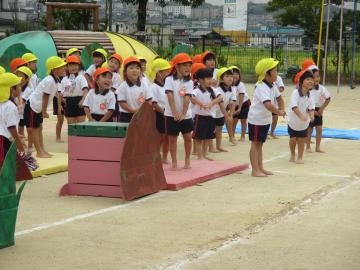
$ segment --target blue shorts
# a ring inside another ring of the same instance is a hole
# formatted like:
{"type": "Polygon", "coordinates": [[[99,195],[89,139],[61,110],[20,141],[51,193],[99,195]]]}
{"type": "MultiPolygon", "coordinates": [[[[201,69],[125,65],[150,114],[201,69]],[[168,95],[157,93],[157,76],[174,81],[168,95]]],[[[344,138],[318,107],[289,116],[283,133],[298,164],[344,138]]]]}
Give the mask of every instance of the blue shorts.
{"type": "Polygon", "coordinates": [[[178,133],[186,134],[192,132],[194,127],[193,121],[190,117],[190,119],[185,119],[179,122],[174,120],[174,117],[165,116],[165,131],[167,135],[172,136],[177,136],[180,134],[178,133]]]}

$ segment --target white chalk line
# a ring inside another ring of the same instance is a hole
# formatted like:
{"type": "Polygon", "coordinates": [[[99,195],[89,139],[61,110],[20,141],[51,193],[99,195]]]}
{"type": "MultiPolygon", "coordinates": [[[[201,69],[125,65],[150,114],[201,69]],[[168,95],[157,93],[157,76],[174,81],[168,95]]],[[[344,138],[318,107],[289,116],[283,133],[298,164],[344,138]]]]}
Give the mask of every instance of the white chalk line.
{"type": "Polygon", "coordinates": [[[44,230],[74,222],[75,221],[81,220],[103,214],[115,211],[117,210],[129,208],[129,207],[141,204],[150,200],[157,198],[166,194],[171,193],[171,192],[162,191],[161,193],[157,193],[147,197],[142,198],[136,201],[119,205],[116,205],[111,207],[100,209],[90,212],[83,214],[77,215],[61,220],[49,223],[43,224],[33,228],[20,231],[16,232],[15,235],[16,237],[28,234],[35,232],[44,230]]]}
{"type": "MultiPolygon", "coordinates": [[[[160,266],[154,269],[165,270],[180,270],[185,266],[191,263],[205,259],[215,254],[225,250],[241,244],[246,245],[251,244],[251,241],[247,239],[242,236],[237,236],[225,241],[220,245],[211,249],[190,254],[186,257],[170,265],[164,266],[160,266]]],[[[313,199],[309,198],[304,200],[300,205],[289,210],[286,215],[279,218],[281,220],[286,220],[291,217],[295,217],[303,213],[306,206],[312,203],[313,199]]],[[[333,195],[337,194],[344,191],[352,186],[360,184],[360,177],[353,177],[354,180],[348,184],[344,186],[329,192],[320,194],[324,197],[320,197],[320,201],[325,199],[329,199],[333,195]]],[[[264,226],[270,225],[274,225],[270,219],[264,226]]]]}
{"type": "MultiPolygon", "coordinates": [[[[323,173],[310,173],[312,174],[300,175],[303,176],[316,176],[325,177],[342,178],[351,178],[354,176],[350,175],[333,174],[323,173]]],[[[289,174],[291,175],[292,173],[288,171],[274,170],[273,171],[274,173],[285,174],[289,174]]]]}

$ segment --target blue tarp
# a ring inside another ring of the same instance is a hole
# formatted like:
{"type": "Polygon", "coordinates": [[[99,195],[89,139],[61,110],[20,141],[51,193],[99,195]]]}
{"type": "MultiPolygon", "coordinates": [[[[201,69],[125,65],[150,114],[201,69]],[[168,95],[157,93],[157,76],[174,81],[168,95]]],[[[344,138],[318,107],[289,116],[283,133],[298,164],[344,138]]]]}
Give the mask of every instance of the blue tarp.
{"type": "MultiPolygon", "coordinates": [[[[322,137],[325,138],[348,139],[351,140],[360,140],[360,130],[349,130],[343,129],[327,128],[323,128],[323,133],[322,137]]],[[[288,136],[287,126],[280,125],[278,126],[277,126],[275,131],[275,135],[280,136],[288,136]]],[[[237,125],[236,129],[236,133],[241,133],[241,127],[237,125]]],[[[227,133],[226,127],[223,128],[223,133],[227,133]]],[[[316,133],[314,128],[313,137],[317,134],[316,133]]]]}

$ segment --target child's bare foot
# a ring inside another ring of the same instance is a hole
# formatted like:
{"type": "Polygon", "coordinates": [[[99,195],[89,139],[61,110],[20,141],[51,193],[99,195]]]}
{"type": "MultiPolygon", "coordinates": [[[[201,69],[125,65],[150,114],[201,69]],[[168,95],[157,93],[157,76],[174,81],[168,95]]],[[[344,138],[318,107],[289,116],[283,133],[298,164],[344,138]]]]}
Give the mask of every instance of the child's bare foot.
{"type": "Polygon", "coordinates": [[[226,150],[220,147],[219,147],[216,149],[220,152],[228,152],[228,150],[226,150]]]}
{"type": "Polygon", "coordinates": [[[36,157],[39,158],[50,158],[53,157],[48,154],[49,153],[44,152],[40,152],[42,153],[37,153],[36,157]]]}
{"type": "Polygon", "coordinates": [[[279,137],[278,137],[274,134],[270,134],[270,138],[273,139],[279,139],[279,137]]]}
{"type": "Polygon", "coordinates": [[[190,163],[190,161],[185,161],[185,164],[183,168],[186,169],[190,169],[191,168],[190,163]]]}
{"type": "Polygon", "coordinates": [[[172,162],[171,169],[172,170],[177,170],[177,162],[172,162]]]}
{"type": "Polygon", "coordinates": [[[314,142],[312,141],[310,141],[310,144],[314,144],[314,142]]]}
{"type": "Polygon", "coordinates": [[[306,148],[306,152],[308,153],[312,153],[312,152],[311,148],[306,148]]]}
{"type": "Polygon", "coordinates": [[[238,141],[243,142],[245,141],[245,137],[241,137],[238,141]]]}
{"type": "Polygon", "coordinates": [[[56,143],[64,143],[64,141],[63,140],[58,138],[57,140],[56,138],[56,143]]]}
{"type": "Polygon", "coordinates": [[[45,154],[51,157],[54,156],[54,155],[46,151],[44,151],[45,154]]]}
{"type": "Polygon", "coordinates": [[[325,153],[325,151],[324,151],[319,148],[315,150],[317,151],[315,152],[321,153],[325,153]]]}
{"type": "Polygon", "coordinates": [[[304,161],[301,159],[297,159],[296,162],[296,164],[304,164],[304,161]]]}
{"type": "Polygon", "coordinates": [[[169,160],[166,158],[164,159],[162,159],[162,163],[165,164],[169,164],[169,160]]]}
{"type": "Polygon", "coordinates": [[[289,160],[289,162],[295,162],[295,156],[291,156],[289,160]]]}
{"type": "Polygon", "coordinates": [[[216,149],[210,149],[209,152],[212,153],[219,153],[220,151],[216,149]]]}
{"type": "Polygon", "coordinates": [[[252,174],[250,174],[254,177],[267,177],[267,175],[260,171],[252,171],[252,174]]]}
{"type": "Polygon", "coordinates": [[[273,173],[264,169],[262,170],[261,171],[266,175],[273,175],[273,173]]]}
{"type": "Polygon", "coordinates": [[[209,157],[210,156],[205,156],[204,158],[209,161],[213,161],[215,160],[209,157]]]}
{"type": "Polygon", "coordinates": [[[237,143],[236,138],[232,138],[230,141],[230,142],[233,146],[237,145],[237,143]]]}

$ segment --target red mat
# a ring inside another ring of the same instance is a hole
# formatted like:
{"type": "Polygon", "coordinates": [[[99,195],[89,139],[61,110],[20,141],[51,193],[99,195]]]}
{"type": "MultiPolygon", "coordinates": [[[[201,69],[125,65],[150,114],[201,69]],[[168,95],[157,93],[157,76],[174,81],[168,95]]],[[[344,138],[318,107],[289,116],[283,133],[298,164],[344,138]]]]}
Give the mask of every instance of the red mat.
{"type": "Polygon", "coordinates": [[[217,178],[223,176],[237,172],[242,171],[249,168],[249,164],[245,163],[237,163],[225,161],[218,161],[196,160],[191,160],[191,169],[182,169],[183,165],[183,162],[179,161],[179,169],[175,171],[171,170],[169,165],[164,165],[164,171],[168,190],[178,190],[194,185],[217,178]]]}

